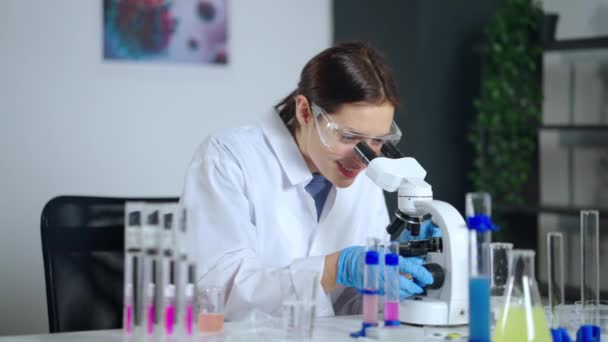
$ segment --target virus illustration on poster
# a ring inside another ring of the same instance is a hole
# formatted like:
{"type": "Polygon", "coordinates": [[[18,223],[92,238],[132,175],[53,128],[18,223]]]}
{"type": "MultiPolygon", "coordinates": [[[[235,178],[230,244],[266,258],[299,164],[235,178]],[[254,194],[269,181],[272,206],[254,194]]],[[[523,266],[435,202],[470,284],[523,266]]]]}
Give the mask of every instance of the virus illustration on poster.
{"type": "Polygon", "coordinates": [[[104,59],[111,60],[160,61],[184,63],[205,63],[226,64],[228,60],[227,27],[227,0],[103,0],[103,26],[104,44],[103,49],[104,59]]]}

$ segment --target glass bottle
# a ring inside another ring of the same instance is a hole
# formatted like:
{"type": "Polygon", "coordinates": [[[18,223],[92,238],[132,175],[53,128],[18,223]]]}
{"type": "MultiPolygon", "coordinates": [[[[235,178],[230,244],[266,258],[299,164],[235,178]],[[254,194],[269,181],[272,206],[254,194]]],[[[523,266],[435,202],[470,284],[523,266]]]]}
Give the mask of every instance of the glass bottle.
{"type": "Polygon", "coordinates": [[[518,250],[516,249],[511,251],[510,261],[511,263],[510,273],[506,288],[503,308],[496,325],[493,338],[494,342],[528,341],[543,342],[548,342],[552,341],[548,325],[545,316],[534,272],[535,254],[534,250],[518,250]]]}

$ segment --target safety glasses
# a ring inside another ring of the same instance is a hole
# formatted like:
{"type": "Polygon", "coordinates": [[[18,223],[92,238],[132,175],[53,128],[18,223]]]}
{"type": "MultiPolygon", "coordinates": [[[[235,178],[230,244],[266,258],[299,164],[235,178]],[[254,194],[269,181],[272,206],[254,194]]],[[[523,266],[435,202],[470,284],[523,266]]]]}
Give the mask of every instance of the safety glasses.
{"type": "Polygon", "coordinates": [[[331,119],[330,115],[320,107],[311,102],[311,109],[315,117],[315,124],[322,143],[330,150],[338,153],[346,151],[352,151],[357,143],[364,141],[374,150],[379,151],[383,144],[390,142],[396,145],[400,140],[402,136],[401,131],[393,120],[390,130],[387,134],[379,136],[373,136],[365,135],[348,128],[342,127],[331,119]]]}

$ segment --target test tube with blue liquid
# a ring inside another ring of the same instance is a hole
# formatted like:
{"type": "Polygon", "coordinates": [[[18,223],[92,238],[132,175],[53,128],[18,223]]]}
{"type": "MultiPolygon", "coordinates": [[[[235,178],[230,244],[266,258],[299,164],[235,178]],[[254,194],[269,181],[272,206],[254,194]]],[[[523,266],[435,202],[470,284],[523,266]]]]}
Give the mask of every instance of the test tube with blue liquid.
{"type": "Polygon", "coordinates": [[[366,252],[365,256],[364,275],[363,304],[363,327],[378,326],[378,308],[379,286],[379,249],[380,247],[379,240],[375,238],[368,239],[366,252]]]}
{"type": "Polygon", "coordinates": [[[399,281],[399,242],[393,241],[386,247],[385,254],[385,302],[384,317],[385,327],[396,327],[400,326],[399,311],[399,304],[400,298],[399,294],[400,290],[399,281]]]}
{"type": "Polygon", "coordinates": [[[580,212],[580,236],[581,264],[580,273],[581,295],[580,308],[582,312],[582,324],[577,332],[577,340],[584,338],[581,336],[591,336],[600,334],[600,257],[599,244],[600,240],[599,219],[599,210],[584,210],[580,212]]]}
{"type": "Polygon", "coordinates": [[[465,199],[467,224],[469,231],[469,312],[470,319],[469,334],[469,341],[482,342],[490,342],[490,264],[489,248],[491,241],[491,233],[493,226],[491,219],[491,196],[487,193],[477,192],[475,193],[467,193],[465,199]]]}

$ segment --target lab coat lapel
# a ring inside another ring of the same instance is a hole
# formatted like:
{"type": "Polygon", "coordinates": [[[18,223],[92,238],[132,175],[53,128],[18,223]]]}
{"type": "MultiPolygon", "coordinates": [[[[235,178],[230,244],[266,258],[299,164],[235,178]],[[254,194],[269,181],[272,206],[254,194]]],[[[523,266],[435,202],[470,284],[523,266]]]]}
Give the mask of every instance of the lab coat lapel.
{"type": "Polygon", "coordinates": [[[308,243],[306,250],[310,252],[310,243],[317,225],[317,216],[314,200],[304,188],[312,179],[312,175],[293,137],[276,112],[274,111],[260,122],[266,138],[280,165],[287,180],[286,187],[294,187],[299,196],[305,204],[304,206],[307,213],[304,218],[300,215],[291,215],[288,213],[281,213],[281,216],[288,217],[299,217],[289,222],[285,222],[279,226],[289,229],[292,232],[303,232],[303,237],[308,243]]]}
{"type": "Polygon", "coordinates": [[[262,120],[260,124],[263,130],[267,140],[291,186],[304,185],[308,184],[312,179],[312,174],[307,165],[293,137],[276,112],[273,111],[270,115],[262,120]]]}

